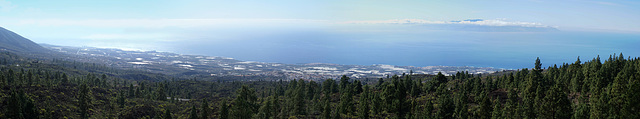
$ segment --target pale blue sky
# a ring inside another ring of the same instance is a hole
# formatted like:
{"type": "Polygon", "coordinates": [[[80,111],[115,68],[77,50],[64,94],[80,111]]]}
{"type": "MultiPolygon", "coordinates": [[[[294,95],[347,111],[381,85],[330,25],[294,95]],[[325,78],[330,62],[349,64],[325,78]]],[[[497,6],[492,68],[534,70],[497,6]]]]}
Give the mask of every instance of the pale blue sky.
{"type": "Polygon", "coordinates": [[[135,43],[173,41],[185,39],[219,37],[223,38],[234,36],[217,35],[205,35],[210,31],[236,29],[240,32],[246,32],[241,29],[282,29],[343,30],[344,27],[336,27],[335,24],[357,21],[379,21],[399,19],[415,19],[431,21],[448,21],[470,19],[478,19],[495,20],[500,23],[504,22],[520,24],[535,24],[554,27],[563,30],[599,31],[636,33],[640,32],[640,2],[633,0],[613,0],[609,1],[587,0],[481,0],[328,0],[315,1],[299,0],[146,0],[102,0],[98,1],[60,0],[0,0],[0,26],[17,32],[37,42],[64,45],[81,45],[101,47],[129,47],[124,45],[141,45],[135,43]],[[104,42],[115,42],[132,42],[128,44],[113,44],[105,46],[104,42]]]}

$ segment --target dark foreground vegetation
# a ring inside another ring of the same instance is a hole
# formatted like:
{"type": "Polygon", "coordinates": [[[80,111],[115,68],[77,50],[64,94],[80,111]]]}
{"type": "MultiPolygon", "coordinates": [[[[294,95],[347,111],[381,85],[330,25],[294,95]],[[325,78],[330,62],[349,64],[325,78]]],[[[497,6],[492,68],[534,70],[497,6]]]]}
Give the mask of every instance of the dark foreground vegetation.
{"type": "Polygon", "coordinates": [[[451,76],[442,75],[415,77],[411,74],[394,76],[374,81],[363,81],[351,79],[345,76],[337,80],[329,79],[319,82],[304,80],[236,82],[213,80],[175,79],[162,74],[147,73],[143,71],[116,69],[101,65],[63,61],[31,59],[5,52],[0,54],[0,118],[24,119],[43,118],[72,118],[76,119],[93,118],[119,118],[124,119],[147,118],[161,118],[165,119],[178,118],[203,119],[210,118],[232,119],[307,118],[414,118],[418,119],[429,118],[445,119],[450,118],[477,118],[481,119],[496,118],[574,118],[578,119],[593,118],[623,118],[627,119],[640,118],[640,60],[636,58],[625,58],[622,54],[611,56],[602,63],[599,57],[583,62],[579,59],[573,63],[543,68],[538,58],[535,62],[535,68],[484,76],[461,72],[451,76]]]}

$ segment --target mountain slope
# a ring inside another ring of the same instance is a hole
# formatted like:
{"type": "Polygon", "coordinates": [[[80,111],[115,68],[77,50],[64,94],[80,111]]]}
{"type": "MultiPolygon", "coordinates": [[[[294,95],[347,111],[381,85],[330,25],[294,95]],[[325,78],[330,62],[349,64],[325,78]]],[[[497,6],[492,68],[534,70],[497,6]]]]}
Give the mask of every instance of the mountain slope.
{"type": "Polygon", "coordinates": [[[2,27],[0,27],[0,50],[8,51],[12,52],[31,53],[35,53],[44,52],[48,50],[30,40],[19,35],[13,32],[2,27]]]}

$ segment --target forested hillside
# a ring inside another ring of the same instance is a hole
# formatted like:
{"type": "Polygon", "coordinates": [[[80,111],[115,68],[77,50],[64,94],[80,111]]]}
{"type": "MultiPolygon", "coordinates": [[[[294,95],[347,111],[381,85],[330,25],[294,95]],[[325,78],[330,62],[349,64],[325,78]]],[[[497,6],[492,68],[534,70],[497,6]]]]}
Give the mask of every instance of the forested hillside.
{"type": "Polygon", "coordinates": [[[10,53],[0,53],[0,118],[119,118],[123,119],[138,118],[188,118],[192,119],[219,118],[243,119],[252,118],[266,119],[273,118],[409,118],[413,119],[434,118],[440,119],[453,118],[574,118],[578,119],[591,118],[640,118],[640,80],[640,60],[615,54],[602,62],[599,57],[583,62],[579,58],[573,63],[543,68],[540,59],[535,59],[534,69],[521,69],[514,72],[500,75],[474,75],[462,72],[452,76],[439,75],[413,79],[411,74],[394,76],[367,82],[351,79],[345,76],[337,80],[329,79],[319,82],[306,80],[230,82],[172,78],[161,74],[146,73],[142,71],[117,69],[97,64],[79,63],[64,61],[46,61],[26,58],[10,53]]]}

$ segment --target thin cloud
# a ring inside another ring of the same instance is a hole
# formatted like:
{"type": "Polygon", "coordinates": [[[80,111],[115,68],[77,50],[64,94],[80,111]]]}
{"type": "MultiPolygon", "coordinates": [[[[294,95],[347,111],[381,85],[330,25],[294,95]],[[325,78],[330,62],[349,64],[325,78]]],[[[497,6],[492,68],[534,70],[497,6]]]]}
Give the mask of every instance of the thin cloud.
{"type": "Polygon", "coordinates": [[[0,0],[0,11],[4,12],[11,11],[11,10],[16,8],[17,6],[14,5],[9,1],[4,0],[0,0]]]}
{"type": "Polygon", "coordinates": [[[602,5],[613,6],[623,6],[623,5],[611,2],[599,1],[590,1],[590,2],[602,5]]]}
{"type": "Polygon", "coordinates": [[[473,25],[494,26],[510,26],[531,27],[536,27],[545,28],[552,27],[550,28],[555,28],[558,26],[552,26],[544,25],[540,23],[531,22],[511,21],[506,21],[503,19],[483,20],[485,19],[471,19],[455,21],[432,21],[421,19],[395,19],[393,20],[389,20],[367,21],[350,21],[342,22],[340,23],[347,24],[460,24],[473,25]]]}
{"type": "Polygon", "coordinates": [[[286,23],[317,23],[324,22],[321,20],[295,19],[88,19],[84,20],[68,19],[22,19],[14,22],[19,25],[25,25],[48,26],[73,26],[96,27],[126,28],[136,27],[149,28],[177,27],[182,28],[201,27],[218,26],[230,25],[254,24],[263,24],[286,23]]]}
{"type": "Polygon", "coordinates": [[[509,26],[532,27],[547,27],[556,28],[556,26],[550,26],[539,23],[531,22],[507,21],[504,19],[494,19],[490,20],[478,19],[471,19],[455,21],[433,21],[421,19],[405,19],[383,20],[356,21],[334,22],[330,22],[326,20],[300,19],[86,19],[82,20],[72,19],[16,19],[12,20],[1,20],[16,25],[52,26],[74,26],[91,27],[114,28],[164,28],[168,27],[183,28],[206,27],[233,26],[241,26],[245,25],[254,26],[285,25],[297,25],[330,24],[334,23],[341,24],[463,24],[472,25],[495,26],[509,26]]]}
{"type": "Polygon", "coordinates": [[[165,34],[155,33],[157,34],[92,34],[81,38],[84,38],[82,39],[101,40],[115,40],[113,39],[120,40],[142,40],[151,39],[158,40],[170,37],[172,37],[171,35],[165,34]]]}

